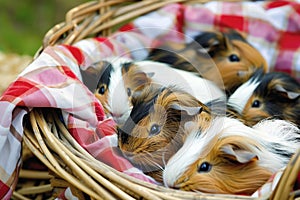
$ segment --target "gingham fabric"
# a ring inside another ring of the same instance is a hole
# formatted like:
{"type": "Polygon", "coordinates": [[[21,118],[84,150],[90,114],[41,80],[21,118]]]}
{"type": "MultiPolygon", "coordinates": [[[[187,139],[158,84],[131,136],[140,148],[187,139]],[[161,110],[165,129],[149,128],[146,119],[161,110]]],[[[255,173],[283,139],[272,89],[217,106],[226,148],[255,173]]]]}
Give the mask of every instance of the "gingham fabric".
{"type": "MultiPolygon", "coordinates": [[[[299,51],[300,41],[300,4],[292,1],[278,1],[274,2],[242,2],[238,3],[218,2],[190,5],[172,4],[144,16],[140,17],[121,28],[119,32],[108,38],[93,38],[80,41],[72,46],[64,45],[56,45],[45,49],[18,77],[7,89],[0,99],[0,199],[9,199],[15,187],[21,162],[20,154],[23,131],[22,121],[24,117],[33,107],[45,107],[58,108],[62,110],[64,121],[73,137],[92,155],[96,158],[120,171],[149,182],[155,183],[155,181],[134,167],[119,154],[117,147],[117,139],[114,129],[114,122],[105,116],[102,105],[81,81],[80,67],[83,71],[92,64],[104,58],[114,56],[124,56],[139,60],[147,57],[147,48],[153,47],[161,41],[168,40],[180,42],[189,41],[194,35],[207,30],[221,30],[226,27],[236,28],[246,35],[247,40],[257,48],[268,61],[270,70],[283,71],[287,72],[299,79],[300,75],[300,55],[299,51]]],[[[267,194],[275,187],[265,187],[254,194],[259,196],[267,194]]]]}

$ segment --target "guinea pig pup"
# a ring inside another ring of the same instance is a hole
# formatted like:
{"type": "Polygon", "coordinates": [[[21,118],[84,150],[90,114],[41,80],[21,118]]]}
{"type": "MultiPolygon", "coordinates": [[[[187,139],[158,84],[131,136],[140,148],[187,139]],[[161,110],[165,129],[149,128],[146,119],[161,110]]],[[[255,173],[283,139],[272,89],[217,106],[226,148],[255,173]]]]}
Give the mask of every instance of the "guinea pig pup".
{"type": "Polygon", "coordinates": [[[199,118],[199,126],[204,129],[208,126],[211,117],[210,110],[198,100],[189,94],[175,87],[164,87],[154,84],[149,84],[137,95],[133,95],[132,100],[133,107],[129,117],[123,125],[117,128],[118,134],[118,145],[126,158],[134,165],[157,180],[161,182],[161,172],[169,158],[181,147],[186,136],[183,127],[185,122],[199,118]]]}
{"type": "Polygon", "coordinates": [[[167,63],[177,68],[198,73],[205,78],[211,80],[221,87],[225,86],[227,93],[231,93],[240,85],[249,79],[256,69],[260,68],[266,71],[267,69],[267,65],[266,61],[259,51],[250,44],[241,34],[234,30],[229,29],[222,32],[218,31],[210,32],[203,32],[196,36],[192,42],[185,44],[164,43],[149,52],[148,59],[167,63]]]}
{"type": "Polygon", "coordinates": [[[227,103],[230,108],[238,112],[244,120],[247,125],[253,125],[265,118],[272,117],[288,120],[298,125],[300,124],[300,86],[299,82],[289,75],[281,72],[272,72],[265,74],[258,72],[250,79],[236,90],[229,98],[227,103]]]}
{"type": "Polygon", "coordinates": [[[245,125],[237,119],[226,117],[217,117],[212,119],[211,126],[204,131],[200,130],[196,126],[186,123],[192,131],[187,137],[182,148],[171,157],[167,163],[163,172],[163,181],[165,186],[182,190],[203,192],[210,193],[251,195],[269,179],[273,173],[286,166],[290,158],[300,146],[300,131],[296,126],[289,122],[284,120],[265,120],[258,125],[252,128],[245,125]]]}

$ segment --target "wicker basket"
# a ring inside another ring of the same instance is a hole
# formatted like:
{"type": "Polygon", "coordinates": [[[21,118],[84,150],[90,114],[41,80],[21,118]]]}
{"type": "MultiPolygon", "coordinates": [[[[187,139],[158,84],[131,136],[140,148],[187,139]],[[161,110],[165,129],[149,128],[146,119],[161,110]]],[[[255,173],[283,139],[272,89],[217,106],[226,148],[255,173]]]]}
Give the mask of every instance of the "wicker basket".
{"type": "MultiPolygon", "coordinates": [[[[74,195],[81,199],[89,198],[94,199],[211,199],[256,199],[252,197],[232,195],[206,194],[180,191],[159,186],[144,182],[124,174],[112,168],[97,160],[85,151],[71,136],[67,129],[61,122],[55,109],[33,109],[25,121],[24,144],[23,154],[24,160],[33,158],[32,153],[46,166],[46,170],[41,172],[40,170],[30,171],[23,169],[20,174],[20,180],[19,185],[13,195],[13,199],[36,199],[55,198],[64,188],[69,187],[74,195]],[[41,180],[30,180],[30,177],[41,177],[41,180]],[[39,183],[28,184],[28,180],[39,183]]],[[[36,58],[48,45],[65,44],[72,44],[84,38],[99,36],[109,36],[114,30],[130,20],[134,18],[152,11],[171,3],[181,2],[182,3],[189,3],[193,2],[204,3],[204,1],[172,0],[166,0],[162,1],[154,0],[135,1],[115,0],[101,0],[86,3],[74,8],[67,13],[65,22],[59,24],[54,27],[46,34],[41,48],[36,54],[36,58]]],[[[291,192],[300,168],[300,153],[296,153],[285,170],[277,186],[271,195],[260,199],[294,199],[298,191],[291,192]]]]}

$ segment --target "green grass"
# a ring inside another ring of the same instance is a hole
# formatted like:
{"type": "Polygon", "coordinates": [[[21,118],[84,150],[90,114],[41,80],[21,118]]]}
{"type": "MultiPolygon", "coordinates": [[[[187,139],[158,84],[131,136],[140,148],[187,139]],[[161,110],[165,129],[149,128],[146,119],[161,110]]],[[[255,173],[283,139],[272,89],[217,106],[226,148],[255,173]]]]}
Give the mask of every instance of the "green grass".
{"type": "Polygon", "coordinates": [[[43,38],[47,31],[57,24],[64,20],[66,12],[72,8],[89,0],[24,0],[20,1],[8,0],[0,0],[0,51],[10,53],[16,53],[21,54],[34,55],[35,53],[42,44],[43,38]]]}

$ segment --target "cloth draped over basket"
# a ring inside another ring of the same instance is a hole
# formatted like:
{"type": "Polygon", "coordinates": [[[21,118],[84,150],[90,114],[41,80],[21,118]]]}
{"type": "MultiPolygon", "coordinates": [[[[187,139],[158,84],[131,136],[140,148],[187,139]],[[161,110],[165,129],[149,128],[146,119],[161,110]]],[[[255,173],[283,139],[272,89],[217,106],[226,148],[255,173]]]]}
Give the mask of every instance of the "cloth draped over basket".
{"type": "MultiPolygon", "coordinates": [[[[109,56],[125,56],[137,60],[144,59],[147,55],[147,49],[154,47],[162,41],[190,42],[191,38],[202,31],[213,30],[221,30],[227,27],[235,28],[243,33],[249,42],[259,50],[268,62],[270,71],[283,71],[288,73],[300,80],[300,3],[288,1],[276,1],[274,2],[213,2],[191,5],[171,4],[156,11],[140,17],[121,27],[119,31],[108,37],[87,38],[72,45],[60,45],[48,46],[17,78],[6,90],[0,99],[0,198],[9,199],[14,189],[18,179],[18,174],[21,164],[21,154],[23,130],[23,119],[32,108],[40,107],[57,108],[62,110],[63,120],[73,137],[94,157],[120,171],[145,181],[156,183],[151,177],[145,175],[138,169],[134,167],[119,153],[113,120],[106,117],[102,106],[92,93],[82,82],[80,71],[86,69],[94,63],[109,56]]],[[[262,190],[255,193],[256,196],[264,195],[274,189],[265,184],[262,190]]]]}

